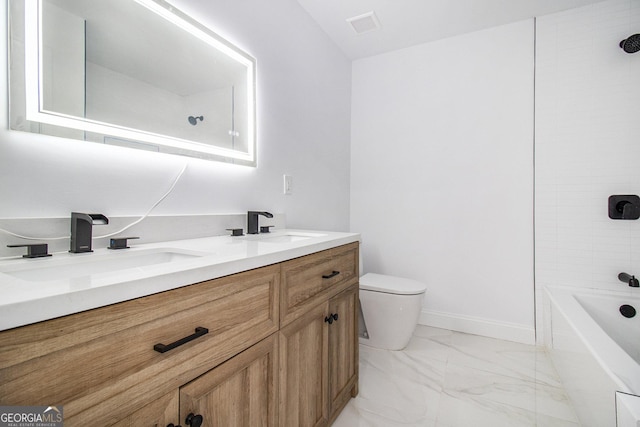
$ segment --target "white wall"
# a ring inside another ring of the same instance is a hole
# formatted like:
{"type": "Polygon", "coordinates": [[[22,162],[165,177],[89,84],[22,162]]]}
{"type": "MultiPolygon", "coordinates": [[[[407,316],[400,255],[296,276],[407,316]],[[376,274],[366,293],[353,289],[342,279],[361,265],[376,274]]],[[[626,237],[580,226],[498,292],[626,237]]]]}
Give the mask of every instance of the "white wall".
{"type": "MultiPolygon", "coordinates": [[[[207,24],[257,58],[258,140],[258,168],[250,168],[49,137],[7,130],[7,88],[3,84],[0,89],[0,148],[0,218],[49,217],[66,217],[73,210],[102,213],[108,216],[141,215],[167,190],[186,162],[190,165],[173,192],[153,213],[157,215],[235,213],[256,209],[285,213],[290,227],[336,230],[347,230],[349,213],[349,157],[351,64],[346,58],[294,0],[280,0],[265,2],[231,2],[219,0],[174,0],[175,5],[207,24]],[[282,177],[284,173],[294,176],[294,195],[282,195],[282,177]]],[[[0,80],[6,81],[6,28],[0,32],[0,80]]],[[[6,0],[1,8],[0,22],[6,23],[6,0]]],[[[0,244],[9,244],[9,236],[0,234],[0,244]]]]}
{"type": "Polygon", "coordinates": [[[640,3],[636,0],[613,0],[542,17],[537,20],[536,119],[536,235],[535,239],[537,316],[541,320],[545,286],[555,285],[632,291],[617,279],[618,273],[623,271],[640,276],[640,221],[622,221],[608,219],[607,198],[614,194],[640,194],[640,83],[640,53],[626,54],[619,46],[620,41],[640,31],[640,3]]]}
{"type": "Polygon", "coordinates": [[[363,233],[364,271],[402,276],[423,281],[428,285],[421,322],[454,329],[526,342],[534,341],[533,228],[533,53],[534,21],[526,21],[464,35],[355,61],[353,65],[351,175],[351,231],[363,233]]]}

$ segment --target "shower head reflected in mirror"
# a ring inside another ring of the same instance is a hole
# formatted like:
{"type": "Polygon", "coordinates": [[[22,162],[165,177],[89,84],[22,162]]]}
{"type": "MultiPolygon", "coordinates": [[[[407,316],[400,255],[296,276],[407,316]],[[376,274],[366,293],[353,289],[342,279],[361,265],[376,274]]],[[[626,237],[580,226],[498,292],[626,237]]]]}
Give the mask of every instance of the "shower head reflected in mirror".
{"type": "Polygon", "coordinates": [[[640,34],[635,34],[630,36],[626,39],[621,41],[619,45],[626,53],[635,53],[640,51],[640,34]]]}
{"type": "Polygon", "coordinates": [[[201,122],[205,119],[204,118],[203,116],[189,116],[188,119],[189,123],[194,126],[197,124],[197,123],[198,118],[201,122]]]}

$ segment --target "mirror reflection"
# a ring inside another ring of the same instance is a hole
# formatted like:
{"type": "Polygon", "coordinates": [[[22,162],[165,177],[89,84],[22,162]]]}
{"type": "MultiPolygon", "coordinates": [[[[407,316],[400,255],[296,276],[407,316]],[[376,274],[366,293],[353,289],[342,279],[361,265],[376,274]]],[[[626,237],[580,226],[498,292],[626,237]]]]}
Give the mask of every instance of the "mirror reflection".
{"type": "Polygon", "coordinates": [[[15,129],[131,147],[255,165],[255,60],[187,16],[158,0],[45,0],[29,2],[11,0],[11,73],[11,127],[15,129]]]}

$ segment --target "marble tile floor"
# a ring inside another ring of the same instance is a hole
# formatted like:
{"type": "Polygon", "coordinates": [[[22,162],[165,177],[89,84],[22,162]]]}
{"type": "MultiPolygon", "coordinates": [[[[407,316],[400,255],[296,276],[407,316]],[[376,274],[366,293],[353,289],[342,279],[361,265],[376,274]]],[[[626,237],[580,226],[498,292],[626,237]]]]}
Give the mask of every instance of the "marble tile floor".
{"type": "Polygon", "coordinates": [[[516,427],[524,426],[565,427],[580,425],[558,376],[544,348],[456,332],[419,325],[408,346],[403,351],[386,351],[360,345],[360,374],[359,395],[350,401],[332,427],[385,427],[408,426],[433,427],[516,427]]]}

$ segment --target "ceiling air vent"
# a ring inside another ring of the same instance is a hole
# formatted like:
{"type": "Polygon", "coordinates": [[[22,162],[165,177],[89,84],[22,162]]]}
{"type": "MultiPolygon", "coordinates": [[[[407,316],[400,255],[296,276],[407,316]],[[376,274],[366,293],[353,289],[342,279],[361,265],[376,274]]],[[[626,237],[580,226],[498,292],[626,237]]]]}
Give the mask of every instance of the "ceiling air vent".
{"type": "Polygon", "coordinates": [[[372,11],[354,17],[348,18],[346,21],[351,25],[353,29],[357,34],[361,34],[367,32],[379,29],[380,25],[375,13],[372,11]]]}

